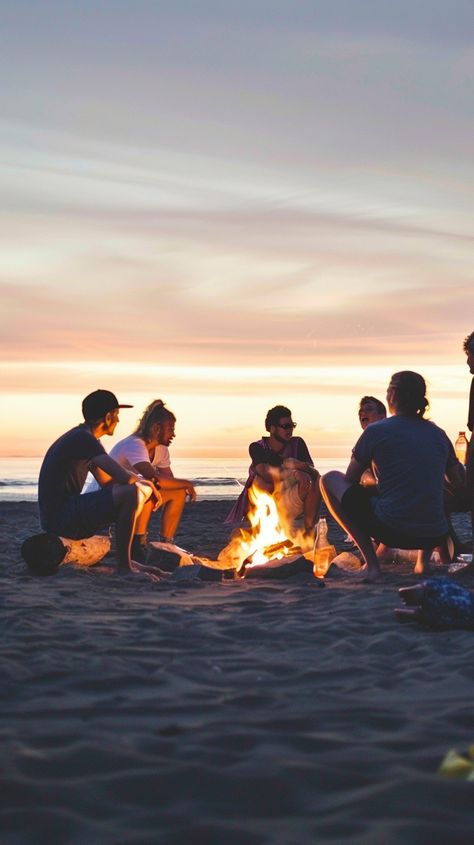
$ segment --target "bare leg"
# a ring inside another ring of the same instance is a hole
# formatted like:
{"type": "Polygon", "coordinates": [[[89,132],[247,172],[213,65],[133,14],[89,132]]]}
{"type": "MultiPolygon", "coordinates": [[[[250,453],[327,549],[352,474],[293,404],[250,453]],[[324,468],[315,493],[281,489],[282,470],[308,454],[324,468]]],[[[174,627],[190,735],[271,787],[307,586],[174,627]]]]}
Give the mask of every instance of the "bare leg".
{"type": "Polygon", "coordinates": [[[161,520],[161,534],[166,538],[174,538],[182,515],[186,498],[186,491],[184,488],[175,490],[161,490],[163,502],[161,520]]]}
{"type": "Polygon", "coordinates": [[[138,491],[135,485],[119,485],[117,484],[113,486],[113,500],[116,507],[116,548],[117,568],[118,572],[124,574],[130,571],[131,563],[130,548],[134,529],[138,506],[138,491]]]}
{"type": "Polygon", "coordinates": [[[114,484],[112,490],[114,503],[116,510],[115,524],[116,530],[116,549],[117,571],[122,574],[128,573],[131,568],[131,557],[130,550],[135,527],[135,523],[145,504],[150,498],[152,489],[143,486],[114,484]]]}
{"type": "Polygon", "coordinates": [[[431,570],[430,565],[430,561],[432,550],[430,549],[419,549],[418,551],[416,565],[415,563],[414,573],[420,575],[426,575],[430,574],[431,570]]]}
{"type": "MultiPolygon", "coordinates": [[[[417,561],[414,570],[415,574],[426,575],[430,574],[431,570],[430,563],[431,556],[434,550],[432,549],[419,549],[417,556],[417,561]]],[[[453,558],[454,548],[454,541],[451,535],[449,533],[444,542],[435,549],[439,554],[440,562],[443,564],[450,564],[453,558]]]]}
{"type": "Polygon", "coordinates": [[[150,517],[153,510],[154,504],[153,500],[150,498],[144,504],[140,512],[137,516],[134,530],[136,534],[144,534],[146,533],[150,517]]]}
{"type": "Polygon", "coordinates": [[[341,504],[341,500],[346,490],[351,486],[347,481],[343,473],[336,471],[332,471],[323,475],[320,481],[321,493],[327,507],[332,515],[345,531],[351,534],[363,557],[365,565],[365,571],[370,581],[378,578],[380,574],[379,563],[370,536],[346,513],[341,504]]]}
{"type": "Polygon", "coordinates": [[[376,550],[376,554],[379,562],[387,562],[393,560],[393,551],[390,547],[382,543],[378,543],[376,550]]]}

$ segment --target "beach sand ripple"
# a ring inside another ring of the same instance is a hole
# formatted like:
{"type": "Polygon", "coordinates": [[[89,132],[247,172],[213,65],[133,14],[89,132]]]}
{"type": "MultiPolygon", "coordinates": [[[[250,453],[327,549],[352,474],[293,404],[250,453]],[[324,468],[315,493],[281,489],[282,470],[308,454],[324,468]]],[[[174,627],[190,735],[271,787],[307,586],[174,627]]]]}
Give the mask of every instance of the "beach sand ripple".
{"type": "MultiPolygon", "coordinates": [[[[464,845],[471,837],[474,783],[444,780],[435,771],[448,748],[465,749],[474,742],[474,633],[466,631],[436,632],[397,622],[398,588],[417,582],[408,563],[388,566],[380,583],[369,585],[329,576],[325,590],[306,572],[282,581],[237,580],[220,583],[125,581],[110,573],[64,567],[53,578],[32,578],[21,560],[18,548],[25,537],[39,530],[34,503],[3,503],[0,539],[2,606],[0,737],[2,750],[1,815],[2,845],[49,842],[110,845],[161,843],[168,845],[309,845],[323,843],[464,845]]],[[[214,558],[227,541],[230,529],[222,524],[229,503],[206,501],[187,507],[177,542],[195,553],[214,558]]],[[[344,538],[331,522],[331,538],[340,551],[344,538]]],[[[468,535],[467,519],[459,517],[459,529],[468,535]]]]}

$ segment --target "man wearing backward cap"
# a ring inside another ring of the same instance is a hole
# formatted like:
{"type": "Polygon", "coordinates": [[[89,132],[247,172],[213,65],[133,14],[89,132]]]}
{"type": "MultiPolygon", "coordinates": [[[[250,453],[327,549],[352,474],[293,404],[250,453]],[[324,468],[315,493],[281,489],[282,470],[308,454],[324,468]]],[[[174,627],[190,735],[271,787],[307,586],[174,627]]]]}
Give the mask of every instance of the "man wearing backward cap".
{"type": "Polygon", "coordinates": [[[141,518],[149,518],[149,511],[155,506],[160,497],[153,484],[142,479],[139,474],[127,470],[107,454],[99,439],[104,435],[112,435],[119,421],[119,409],[134,407],[127,404],[120,404],[115,394],[107,390],[97,390],[84,398],[82,404],[83,422],[64,434],[52,444],[46,454],[41,467],[38,486],[38,499],[42,531],[73,539],[84,539],[115,522],[116,530],[116,554],[118,572],[127,573],[135,568],[130,556],[131,540],[141,518]],[[104,487],[97,491],[80,495],[89,470],[104,487]]]}

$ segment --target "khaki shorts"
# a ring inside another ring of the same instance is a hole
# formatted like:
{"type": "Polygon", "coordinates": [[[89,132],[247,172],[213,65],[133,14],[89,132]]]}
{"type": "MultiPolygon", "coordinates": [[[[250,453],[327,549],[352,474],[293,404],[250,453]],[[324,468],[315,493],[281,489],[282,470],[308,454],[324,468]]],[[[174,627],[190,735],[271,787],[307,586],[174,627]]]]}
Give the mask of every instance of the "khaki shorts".
{"type": "Polygon", "coordinates": [[[304,500],[299,493],[302,488],[304,492],[309,492],[311,485],[311,481],[310,477],[307,473],[297,470],[282,470],[282,481],[279,491],[274,495],[279,508],[291,520],[297,519],[303,515],[304,511],[304,500]]]}

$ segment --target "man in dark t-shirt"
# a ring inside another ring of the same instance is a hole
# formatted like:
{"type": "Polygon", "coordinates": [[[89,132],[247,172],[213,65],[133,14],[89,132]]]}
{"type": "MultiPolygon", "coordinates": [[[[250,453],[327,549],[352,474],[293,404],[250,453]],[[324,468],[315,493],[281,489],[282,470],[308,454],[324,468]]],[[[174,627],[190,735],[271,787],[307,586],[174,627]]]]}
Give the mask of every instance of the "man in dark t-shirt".
{"type": "Polygon", "coordinates": [[[118,570],[123,573],[135,569],[130,557],[130,547],[135,525],[142,518],[149,517],[148,511],[154,504],[153,500],[157,493],[152,484],[141,479],[139,475],[125,469],[107,454],[99,439],[102,435],[112,435],[119,420],[119,409],[133,406],[119,404],[115,395],[108,390],[98,390],[85,397],[82,404],[84,422],[70,430],[57,439],[47,451],[41,467],[38,485],[38,500],[41,526],[45,532],[73,539],[83,539],[115,522],[116,528],[116,551],[118,570]],[[80,495],[89,470],[103,486],[98,491],[80,495]]]}
{"type": "Polygon", "coordinates": [[[250,444],[249,451],[252,463],[249,468],[249,476],[244,489],[225,522],[234,522],[245,516],[248,506],[248,490],[252,485],[273,495],[277,504],[280,516],[289,529],[293,521],[299,517],[303,517],[304,531],[311,536],[318,518],[321,501],[319,486],[319,473],[315,468],[306,443],[302,438],[292,435],[297,423],[293,423],[291,411],[284,406],[278,405],[268,411],[265,422],[265,428],[270,435],[250,444]]]}

